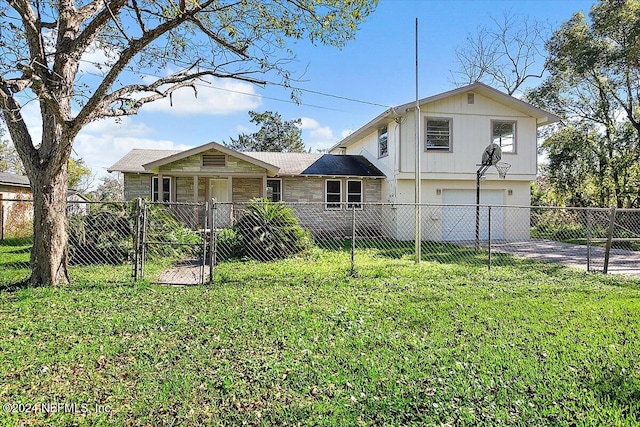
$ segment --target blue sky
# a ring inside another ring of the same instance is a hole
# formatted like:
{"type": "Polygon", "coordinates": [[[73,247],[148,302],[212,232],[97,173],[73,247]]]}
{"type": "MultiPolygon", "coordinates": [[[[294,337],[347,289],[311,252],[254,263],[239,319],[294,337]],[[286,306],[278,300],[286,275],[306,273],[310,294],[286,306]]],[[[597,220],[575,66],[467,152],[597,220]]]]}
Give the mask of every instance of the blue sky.
{"type": "Polygon", "coordinates": [[[594,1],[572,0],[485,1],[475,0],[380,0],[377,10],[363,23],[354,40],[341,50],[333,47],[315,46],[302,42],[290,45],[299,58],[292,65],[293,74],[302,80],[293,84],[304,89],[363,101],[363,103],[303,92],[300,105],[290,102],[290,91],[281,87],[259,87],[240,82],[213,82],[214,90],[200,85],[197,100],[189,89],[174,95],[172,108],[166,101],[144,107],[139,115],[125,118],[118,122],[106,120],[89,124],[78,137],[74,146],[76,155],[82,157],[100,178],[107,168],[132,148],[184,149],[212,141],[221,142],[242,132],[252,132],[256,129],[249,123],[248,110],[279,112],[286,120],[298,118],[303,119],[303,142],[314,150],[330,147],[349,132],[365,124],[389,106],[411,102],[415,97],[415,18],[419,19],[419,60],[420,66],[419,97],[429,96],[454,88],[450,71],[456,68],[454,49],[463,43],[467,34],[491,23],[491,17],[500,17],[506,12],[523,17],[547,21],[555,29],[580,9],[586,14],[594,1]]]}

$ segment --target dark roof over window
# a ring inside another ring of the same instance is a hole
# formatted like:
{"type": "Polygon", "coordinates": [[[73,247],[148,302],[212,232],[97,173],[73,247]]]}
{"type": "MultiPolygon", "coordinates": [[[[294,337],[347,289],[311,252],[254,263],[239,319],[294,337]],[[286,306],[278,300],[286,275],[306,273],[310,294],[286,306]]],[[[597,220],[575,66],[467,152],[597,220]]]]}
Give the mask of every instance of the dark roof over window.
{"type": "Polygon", "coordinates": [[[324,154],[317,160],[303,171],[302,170],[301,175],[341,176],[377,177],[384,177],[383,173],[363,156],[357,155],[338,155],[324,154]]]}

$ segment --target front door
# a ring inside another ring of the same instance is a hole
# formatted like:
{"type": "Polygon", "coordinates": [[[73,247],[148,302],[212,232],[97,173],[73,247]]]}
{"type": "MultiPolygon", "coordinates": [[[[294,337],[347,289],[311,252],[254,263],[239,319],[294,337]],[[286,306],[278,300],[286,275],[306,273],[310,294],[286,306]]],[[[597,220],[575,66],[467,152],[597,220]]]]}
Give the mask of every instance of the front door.
{"type": "Polygon", "coordinates": [[[209,179],[209,198],[215,200],[220,203],[225,203],[229,202],[228,179],[225,178],[221,179],[209,179]]]}
{"type": "Polygon", "coordinates": [[[232,207],[229,202],[228,179],[224,178],[220,179],[215,179],[211,178],[209,181],[209,200],[214,198],[216,202],[215,206],[215,215],[213,219],[215,222],[213,228],[220,228],[229,227],[232,222],[232,207]]]}

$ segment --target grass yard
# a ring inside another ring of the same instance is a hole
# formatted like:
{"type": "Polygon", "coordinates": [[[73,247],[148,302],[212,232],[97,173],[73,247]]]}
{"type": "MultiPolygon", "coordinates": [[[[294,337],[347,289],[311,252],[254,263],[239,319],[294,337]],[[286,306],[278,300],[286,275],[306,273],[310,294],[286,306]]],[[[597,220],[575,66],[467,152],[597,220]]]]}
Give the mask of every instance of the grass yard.
{"type": "Polygon", "coordinates": [[[217,269],[218,283],[212,286],[174,287],[143,284],[118,285],[87,281],[61,289],[39,288],[0,293],[0,402],[7,404],[0,413],[0,425],[251,425],[298,424],[321,425],[505,425],[640,426],[640,288],[638,282],[617,277],[588,274],[553,265],[530,263],[493,269],[490,274],[484,265],[428,262],[416,267],[409,257],[385,258],[372,249],[357,254],[358,277],[349,277],[349,253],[315,249],[308,257],[263,265],[255,262],[227,262],[217,269]],[[21,404],[45,404],[66,402],[68,411],[12,413],[21,404]]]}

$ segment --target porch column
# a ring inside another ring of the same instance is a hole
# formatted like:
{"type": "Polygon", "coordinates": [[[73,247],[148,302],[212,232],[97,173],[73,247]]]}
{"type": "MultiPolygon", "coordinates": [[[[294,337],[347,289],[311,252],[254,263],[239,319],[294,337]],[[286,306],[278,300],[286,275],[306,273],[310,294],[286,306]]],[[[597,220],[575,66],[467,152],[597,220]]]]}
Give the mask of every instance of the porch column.
{"type": "Polygon", "coordinates": [[[233,202],[233,178],[234,177],[230,176],[228,178],[228,200],[229,202],[233,202]]]}
{"type": "Polygon", "coordinates": [[[193,188],[194,186],[193,193],[193,202],[196,203],[198,202],[198,183],[199,179],[197,175],[194,175],[193,180],[193,188]]]}
{"type": "Polygon", "coordinates": [[[158,188],[157,186],[158,193],[156,202],[164,202],[163,197],[163,176],[161,172],[159,172],[157,176],[158,188]]]}
{"type": "Polygon", "coordinates": [[[260,197],[265,198],[267,197],[267,176],[265,173],[262,178],[262,187],[260,197]]]}

